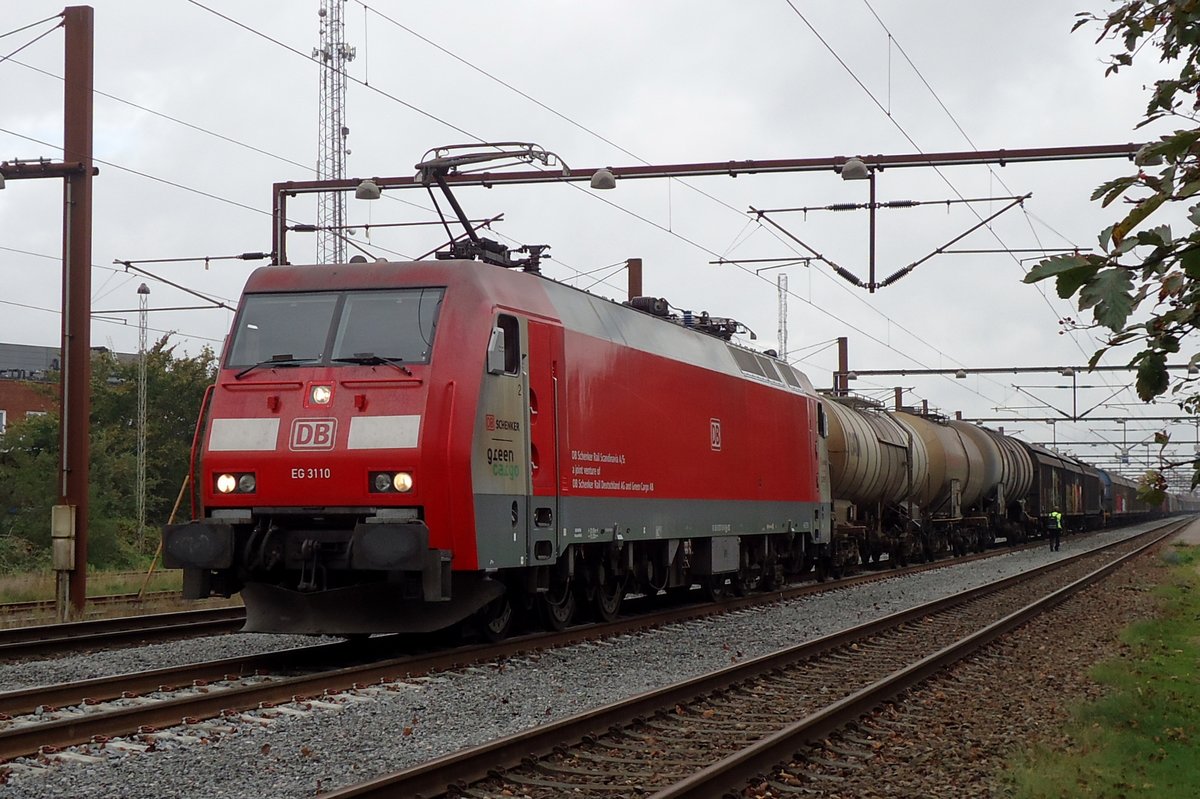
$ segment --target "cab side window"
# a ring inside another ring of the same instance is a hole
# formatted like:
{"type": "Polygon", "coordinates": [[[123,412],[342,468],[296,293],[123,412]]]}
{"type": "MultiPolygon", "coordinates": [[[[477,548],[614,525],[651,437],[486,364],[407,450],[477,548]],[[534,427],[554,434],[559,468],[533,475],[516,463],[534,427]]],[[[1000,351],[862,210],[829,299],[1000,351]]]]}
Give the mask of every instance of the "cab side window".
{"type": "Polygon", "coordinates": [[[519,326],[517,318],[510,315],[502,314],[498,317],[497,326],[501,331],[504,349],[504,373],[512,375],[520,374],[520,353],[519,326]]]}

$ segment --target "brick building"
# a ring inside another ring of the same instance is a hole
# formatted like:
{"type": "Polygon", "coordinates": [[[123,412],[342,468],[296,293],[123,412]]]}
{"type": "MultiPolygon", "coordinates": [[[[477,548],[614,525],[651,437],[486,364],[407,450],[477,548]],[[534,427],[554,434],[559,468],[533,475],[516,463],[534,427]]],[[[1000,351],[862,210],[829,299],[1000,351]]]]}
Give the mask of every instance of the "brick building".
{"type": "MultiPolygon", "coordinates": [[[[4,433],[8,425],[29,415],[43,414],[56,409],[58,400],[57,388],[54,384],[60,367],[59,348],[30,345],[0,343],[0,434],[4,433]]],[[[109,351],[103,347],[92,347],[93,353],[109,351]]],[[[129,359],[137,356],[117,354],[119,359],[129,359]]]]}
{"type": "Polygon", "coordinates": [[[8,425],[27,416],[44,414],[55,409],[57,402],[53,384],[0,378],[0,436],[4,433],[8,425]]]}

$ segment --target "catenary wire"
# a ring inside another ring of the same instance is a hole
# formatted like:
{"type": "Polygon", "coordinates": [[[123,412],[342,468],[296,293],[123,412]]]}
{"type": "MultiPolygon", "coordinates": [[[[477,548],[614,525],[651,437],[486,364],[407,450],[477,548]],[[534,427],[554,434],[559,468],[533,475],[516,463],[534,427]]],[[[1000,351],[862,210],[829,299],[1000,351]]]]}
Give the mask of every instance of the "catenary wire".
{"type": "MultiPolygon", "coordinates": [[[[225,142],[305,170],[310,173],[317,173],[313,167],[243,141],[234,138],[202,126],[98,89],[94,89],[92,93],[136,109],[225,142]]],[[[62,81],[62,76],[17,60],[12,60],[12,63],[51,78],[62,81]]],[[[413,207],[431,213],[433,209],[388,193],[387,198],[413,207]]]]}
{"type": "MultiPolygon", "coordinates": [[[[907,131],[884,106],[845,61],[796,6],[793,0],[783,0],[787,5],[806,26],[878,108],[884,113],[892,124],[918,152],[924,152],[907,131]]],[[[934,171],[951,190],[961,199],[962,195],[940,168],[933,167],[934,171]]],[[[1044,301],[1057,319],[1060,315],[1040,284],[1037,288],[1044,301]]],[[[1011,249],[989,224],[985,228],[997,240],[1004,249],[1011,249]]],[[[1073,336],[1072,341],[1080,350],[1084,357],[1088,355],[1079,341],[1073,336]]],[[[968,210],[982,222],[982,218],[974,208],[968,205],[968,210]]],[[[1014,262],[1023,273],[1028,271],[1014,258],[1014,262]]]]}
{"type": "Polygon", "coordinates": [[[53,20],[57,19],[62,20],[63,14],[59,13],[41,20],[31,23],[25,25],[9,31],[0,35],[0,39],[13,35],[53,20]]]}
{"type": "MultiPolygon", "coordinates": [[[[450,57],[544,109],[635,159],[643,163],[649,163],[635,154],[573,119],[559,112],[525,92],[465,59],[410,28],[372,8],[372,12],[397,27],[403,30],[450,57]]],[[[867,307],[904,331],[913,338],[943,356],[955,360],[935,346],[859,298],[867,307]]],[[[710,251],[693,241],[677,234],[669,227],[664,227],[634,213],[637,218],[655,226],[671,235],[677,236],[687,243],[711,254],[710,251]]],[[[703,191],[699,192],[727,208],[741,215],[741,211],[703,191]]],[[[620,206],[603,198],[589,195],[620,209],[620,206]]],[[[801,296],[789,293],[806,302],[801,296]]],[[[356,0],[367,10],[366,4],[356,0]]],[[[901,355],[905,354],[892,348],[901,355]]],[[[683,182],[691,188],[690,184],[683,182]]]]}
{"type": "MultiPolygon", "coordinates": [[[[791,0],[784,0],[787,4],[842,67],[909,142],[922,153],[915,141],[903,127],[880,102],[870,90],[791,0]]],[[[949,115],[949,112],[928,83],[912,63],[907,54],[868,3],[868,7],[892,40],[904,55],[938,102],[949,115]]],[[[1062,317],[1052,304],[1043,287],[1039,285],[1037,288],[1047,306],[1057,319],[1062,317]]],[[[961,198],[961,194],[939,168],[933,169],[952,191],[961,198]]],[[[988,225],[986,229],[1000,244],[1005,249],[1010,249],[992,226],[988,225]]],[[[1071,340],[1086,358],[1088,354],[1076,336],[1071,336],[1071,340]]],[[[974,145],[951,115],[951,119],[974,149],[974,145]]],[[[1022,272],[1028,273],[1020,261],[1010,255],[1014,262],[1022,272]]],[[[969,210],[979,219],[979,213],[968,205],[969,210]]],[[[1008,189],[1007,185],[1000,178],[1000,183],[1008,189]]],[[[1094,344],[1096,340],[1087,334],[1094,344]]],[[[1101,381],[1108,382],[1102,376],[1101,381]]]]}
{"type": "MultiPolygon", "coordinates": [[[[256,30],[237,20],[214,10],[195,0],[188,0],[188,2],[242,29],[254,34],[307,60],[312,61],[311,57],[281,41],[256,30]]],[[[480,137],[409,103],[392,94],[366,84],[360,80],[348,75],[348,79],[366,87],[430,119],[441,123],[465,135],[478,142],[484,142],[480,137]]],[[[608,200],[585,191],[586,196],[600,200],[709,254],[718,257],[712,250],[664,226],[608,200]]],[[[871,339],[893,351],[919,364],[921,361],[893,347],[888,343],[876,337],[868,335],[871,339]]],[[[836,321],[842,322],[825,310],[813,305],[820,311],[836,321]]],[[[738,265],[744,271],[768,282],[770,281],[738,265]]],[[[788,293],[804,302],[808,301],[792,292],[788,293]]],[[[572,188],[583,191],[582,187],[569,183],[572,188]]],[[[732,207],[718,200],[722,204],[732,209],[732,207]]]]}

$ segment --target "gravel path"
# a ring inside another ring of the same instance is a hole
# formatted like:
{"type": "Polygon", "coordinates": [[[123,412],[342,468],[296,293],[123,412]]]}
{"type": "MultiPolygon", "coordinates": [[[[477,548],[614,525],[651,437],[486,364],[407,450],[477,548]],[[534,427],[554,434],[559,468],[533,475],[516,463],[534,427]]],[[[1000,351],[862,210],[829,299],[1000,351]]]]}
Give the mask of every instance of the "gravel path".
{"type": "MultiPolygon", "coordinates": [[[[255,797],[259,799],[305,796],[355,782],[661,686],[856,624],[1018,573],[1046,562],[1147,529],[1149,525],[1082,538],[1067,537],[1059,554],[1039,548],[894,579],[634,635],[547,652],[519,660],[404,682],[369,692],[339,709],[312,709],[255,723],[231,724],[232,730],[195,743],[161,741],[151,753],[126,753],[92,747],[87,751],[101,760],[94,763],[54,763],[35,771],[17,768],[0,791],[0,796],[33,797],[255,797]]],[[[0,668],[0,686],[68,679],[71,673],[88,676],[246,652],[278,637],[237,635],[160,645],[153,647],[0,668]]]]}

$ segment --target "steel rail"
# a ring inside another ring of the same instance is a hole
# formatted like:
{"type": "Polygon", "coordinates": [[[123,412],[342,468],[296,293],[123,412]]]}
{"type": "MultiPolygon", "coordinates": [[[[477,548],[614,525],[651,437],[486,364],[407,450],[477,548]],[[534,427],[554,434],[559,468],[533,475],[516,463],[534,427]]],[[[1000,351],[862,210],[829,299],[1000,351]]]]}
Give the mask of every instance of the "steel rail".
{"type": "Polygon", "coordinates": [[[352,644],[348,642],[336,642],[223,659],[95,678],[67,683],[26,688],[0,693],[0,714],[14,716],[33,713],[40,707],[58,708],[75,704],[87,704],[155,691],[175,689],[210,681],[258,675],[282,668],[295,668],[322,657],[344,653],[352,644]]]}
{"type": "Polygon", "coordinates": [[[1037,616],[1050,610],[1179,531],[1181,524],[1083,577],[1043,597],[942,649],[862,689],[728,757],[713,764],[668,788],[652,794],[649,799],[721,799],[731,790],[790,757],[807,743],[817,741],[956,663],[978,652],[991,643],[1037,616]]]}
{"type": "Polygon", "coordinates": [[[217,634],[235,631],[244,623],[245,611],[240,607],[223,607],[163,613],[0,629],[0,659],[5,659],[157,639],[206,634],[217,634]]]}
{"type": "MultiPolygon", "coordinates": [[[[414,799],[433,799],[517,765],[530,758],[550,753],[568,742],[581,740],[597,732],[624,725],[695,698],[820,655],[863,638],[1004,589],[1064,566],[1077,558],[1065,558],[1007,578],[810,641],[593,710],[585,712],[502,739],[437,758],[426,763],[324,794],[329,799],[414,799]]],[[[1189,520],[1163,525],[1171,528],[1137,551],[1140,552],[1179,531],[1189,520]]],[[[1084,557],[1129,543],[1129,538],[1078,555],[1084,557]]],[[[1161,528],[1141,534],[1148,537],[1161,528]]],[[[735,764],[726,764],[732,774],[735,764]]]]}
{"type": "MultiPolygon", "coordinates": [[[[181,597],[181,592],[177,590],[162,590],[140,595],[136,593],[116,594],[90,596],[86,599],[88,605],[108,606],[115,604],[127,603],[131,605],[142,604],[181,597]]],[[[6,616],[42,610],[55,610],[55,599],[36,599],[12,602],[0,603],[0,620],[6,616]]]]}

